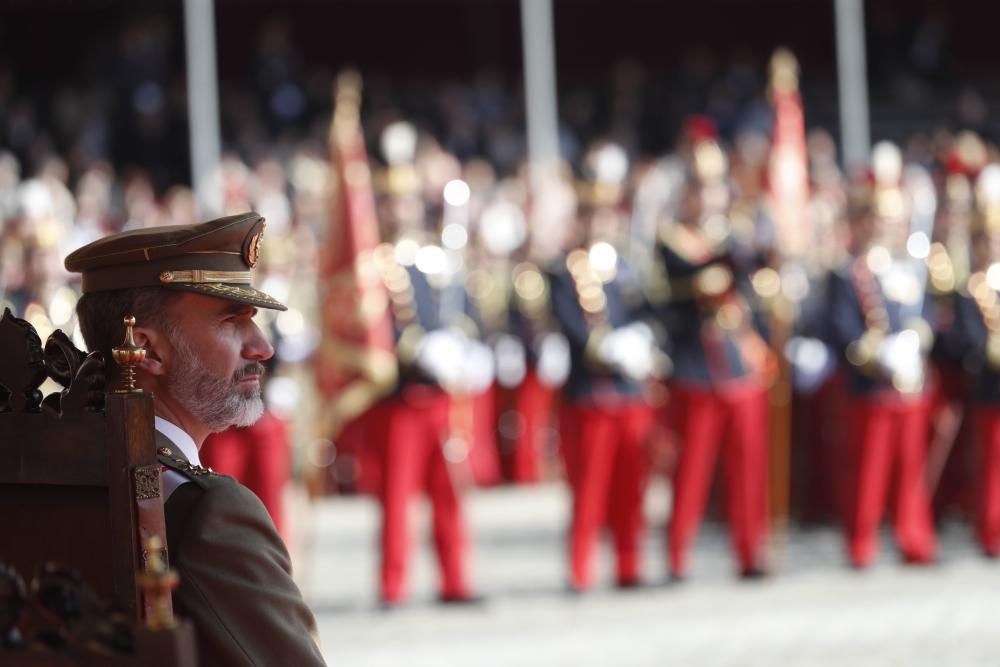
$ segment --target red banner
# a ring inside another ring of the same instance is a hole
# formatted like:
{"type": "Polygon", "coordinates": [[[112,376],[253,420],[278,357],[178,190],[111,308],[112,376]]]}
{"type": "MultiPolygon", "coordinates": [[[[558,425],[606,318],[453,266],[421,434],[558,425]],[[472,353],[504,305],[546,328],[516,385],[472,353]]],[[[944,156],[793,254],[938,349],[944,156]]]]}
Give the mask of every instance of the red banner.
{"type": "Polygon", "coordinates": [[[772,80],[771,93],[775,116],[769,178],[773,209],[777,228],[777,237],[782,256],[788,258],[801,258],[809,242],[807,209],[809,198],[809,180],[803,107],[798,87],[797,63],[790,52],[780,49],[772,59],[772,80]]]}
{"type": "Polygon", "coordinates": [[[376,400],[394,387],[397,373],[392,325],[387,292],[375,264],[373,253],[380,242],[371,175],[360,125],[360,77],[355,73],[346,73],[338,78],[334,116],[329,133],[330,168],[330,219],[320,256],[320,295],[321,341],[316,362],[316,382],[324,402],[321,414],[322,434],[334,438],[353,420],[365,412],[376,400]]]}

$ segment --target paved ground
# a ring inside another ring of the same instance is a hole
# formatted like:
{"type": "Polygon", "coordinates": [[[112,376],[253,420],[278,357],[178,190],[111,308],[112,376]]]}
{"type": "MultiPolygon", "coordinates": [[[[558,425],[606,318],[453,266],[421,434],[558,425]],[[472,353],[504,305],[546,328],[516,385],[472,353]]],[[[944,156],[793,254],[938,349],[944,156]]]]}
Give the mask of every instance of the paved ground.
{"type": "MultiPolygon", "coordinates": [[[[328,662],[332,665],[504,665],[820,666],[946,666],[1000,665],[1000,563],[979,558],[966,525],[949,525],[942,531],[943,563],[929,568],[906,568],[898,564],[887,535],[880,564],[862,574],[843,567],[839,535],[829,529],[793,533],[784,554],[782,574],[763,582],[747,583],[734,580],[723,528],[712,524],[702,530],[690,580],[680,585],[666,586],[660,530],[651,530],[645,563],[651,587],[626,594],[609,589],[610,561],[606,545],[601,552],[602,584],[591,594],[573,597],[564,593],[563,535],[568,502],[560,486],[482,491],[470,498],[469,515],[475,534],[475,580],[488,603],[469,610],[435,606],[435,566],[426,536],[428,527],[426,509],[413,518],[423,535],[413,562],[413,603],[402,611],[378,611],[375,599],[377,507],[368,499],[332,499],[313,507],[302,526],[305,538],[298,566],[300,582],[316,611],[328,662]]],[[[664,494],[652,493],[648,502],[652,525],[663,522],[664,494]]]]}

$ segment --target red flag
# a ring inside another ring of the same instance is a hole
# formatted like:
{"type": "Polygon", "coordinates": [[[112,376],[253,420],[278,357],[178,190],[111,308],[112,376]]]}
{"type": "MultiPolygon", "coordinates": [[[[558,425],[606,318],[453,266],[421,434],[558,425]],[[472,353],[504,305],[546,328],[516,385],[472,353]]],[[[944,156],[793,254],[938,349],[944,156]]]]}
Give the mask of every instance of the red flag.
{"type": "MultiPolygon", "coordinates": [[[[808,214],[809,184],[803,108],[799,93],[797,63],[793,55],[785,49],[779,49],[771,59],[771,100],[776,114],[769,168],[769,184],[776,231],[778,256],[773,259],[779,264],[770,270],[772,275],[779,276],[782,262],[790,261],[796,264],[803,259],[810,240],[808,214]]],[[[792,422],[791,417],[791,369],[785,354],[785,347],[791,336],[795,308],[780,289],[774,294],[770,310],[769,326],[770,342],[776,353],[778,371],[770,390],[769,505],[774,532],[781,546],[788,524],[790,492],[792,422]]]]}
{"type": "Polygon", "coordinates": [[[775,117],[769,179],[773,210],[777,227],[777,237],[782,256],[789,258],[802,258],[809,241],[807,211],[809,196],[809,181],[803,108],[798,86],[797,62],[792,54],[784,49],[779,49],[773,56],[771,64],[771,94],[775,117]]]}
{"type": "Polygon", "coordinates": [[[324,435],[334,438],[353,420],[360,416],[379,398],[395,386],[397,369],[388,294],[375,264],[374,257],[379,237],[371,175],[360,125],[361,77],[355,72],[347,72],[338,77],[334,114],[329,133],[331,203],[329,224],[320,257],[320,313],[322,332],[315,370],[317,386],[324,401],[321,428],[324,435]]]}

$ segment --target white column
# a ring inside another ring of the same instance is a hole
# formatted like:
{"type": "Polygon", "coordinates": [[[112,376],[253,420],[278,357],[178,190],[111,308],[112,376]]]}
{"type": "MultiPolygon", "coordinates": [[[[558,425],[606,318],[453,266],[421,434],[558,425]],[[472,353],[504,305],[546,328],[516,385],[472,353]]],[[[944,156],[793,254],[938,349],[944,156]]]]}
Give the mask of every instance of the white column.
{"type": "Polygon", "coordinates": [[[521,0],[524,72],[529,154],[532,186],[536,191],[542,187],[548,175],[554,173],[559,155],[559,147],[552,0],[521,0]]]}
{"type": "Polygon", "coordinates": [[[866,166],[869,160],[870,144],[868,94],[866,68],[864,10],[863,0],[835,0],[836,30],[842,153],[842,163],[846,169],[866,166]]]}
{"type": "Polygon", "coordinates": [[[192,180],[199,216],[203,219],[221,215],[223,211],[221,184],[218,171],[221,160],[221,146],[219,120],[214,11],[214,0],[185,0],[184,4],[191,162],[192,180]]]}

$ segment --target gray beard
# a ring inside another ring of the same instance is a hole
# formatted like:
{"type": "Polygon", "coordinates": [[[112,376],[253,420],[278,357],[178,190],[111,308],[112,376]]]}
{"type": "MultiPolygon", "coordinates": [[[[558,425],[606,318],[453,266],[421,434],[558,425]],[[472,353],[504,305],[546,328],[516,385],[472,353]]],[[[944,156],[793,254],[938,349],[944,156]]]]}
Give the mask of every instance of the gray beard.
{"type": "MultiPolygon", "coordinates": [[[[264,407],[259,384],[246,392],[241,392],[238,384],[246,369],[240,369],[230,378],[224,378],[213,375],[200,362],[195,352],[182,335],[173,335],[176,358],[175,366],[164,380],[166,389],[180,405],[210,428],[211,432],[219,432],[234,426],[240,427],[252,425],[263,415],[264,407]]],[[[254,371],[263,371],[262,367],[254,371]]]]}

